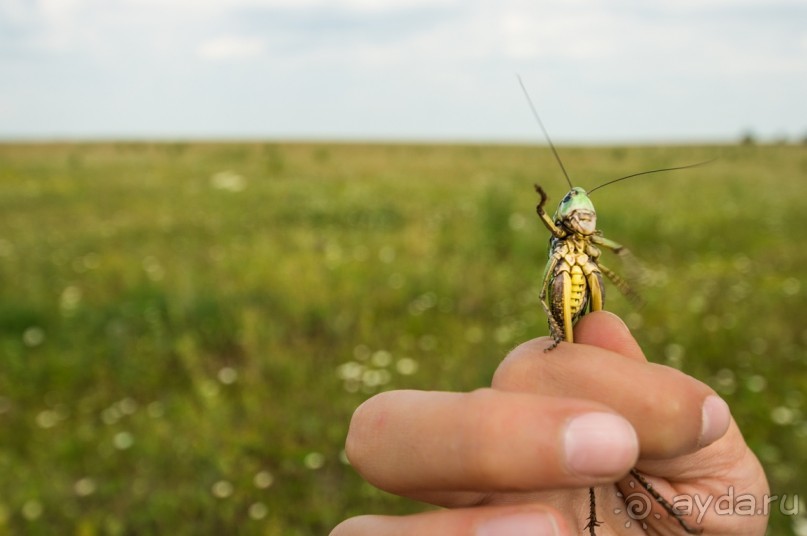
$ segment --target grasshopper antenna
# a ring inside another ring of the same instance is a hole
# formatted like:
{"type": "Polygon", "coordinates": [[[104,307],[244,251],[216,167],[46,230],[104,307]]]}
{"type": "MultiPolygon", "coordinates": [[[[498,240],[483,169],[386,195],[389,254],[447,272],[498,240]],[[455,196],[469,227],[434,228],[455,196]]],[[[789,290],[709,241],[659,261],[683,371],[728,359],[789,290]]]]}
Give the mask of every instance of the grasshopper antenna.
{"type": "Polygon", "coordinates": [[[709,160],[689,165],[665,168],[656,169],[632,174],[608,181],[588,191],[587,194],[589,195],[595,191],[605,186],[621,181],[638,176],[656,173],[679,170],[699,167],[713,162],[715,159],[709,160]]]}
{"type": "Polygon", "coordinates": [[[569,186],[573,189],[574,187],[568,175],[556,149],[549,135],[540,118],[520,75],[517,75],[519,83],[531,109],[533,115],[540,127],[566,179],[569,186]]]}

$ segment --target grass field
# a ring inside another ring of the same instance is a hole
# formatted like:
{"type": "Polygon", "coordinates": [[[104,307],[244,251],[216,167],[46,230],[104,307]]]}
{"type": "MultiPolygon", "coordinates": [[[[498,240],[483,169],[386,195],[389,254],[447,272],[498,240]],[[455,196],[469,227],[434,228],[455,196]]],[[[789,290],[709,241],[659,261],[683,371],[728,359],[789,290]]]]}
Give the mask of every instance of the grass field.
{"type": "MultiPolygon", "coordinates": [[[[534,181],[546,187],[553,207],[566,190],[562,176],[546,147],[444,145],[113,143],[105,144],[0,144],[0,534],[226,534],[321,535],[346,516],[364,512],[415,512],[422,506],[381,493],[361,481],[344,461],[343,442],[352,409],[374,392],[399,388],[467,390],[486,385],[508,348],[548,331],[538,301],[538,284],[545,260],[547,233],[535,215],[534,181]]],[[[637,312],[611,288],[609,307],[626,318],[651,360],[678,367],[709,383],[728,401],[750,444],[765,464],[774,494],[801,497],[800,515],[774,513],[771,535],[804,531],[807,488],[807,146],[676,146],[672,147],[560,147],[565,164],[576,184],[590,188],[608,179],[644,170],[720,158],[702,168],[640,178],[598,191],[593,197],[605,235],[630,247],[646,268],[645,306],[637,312]]]]}

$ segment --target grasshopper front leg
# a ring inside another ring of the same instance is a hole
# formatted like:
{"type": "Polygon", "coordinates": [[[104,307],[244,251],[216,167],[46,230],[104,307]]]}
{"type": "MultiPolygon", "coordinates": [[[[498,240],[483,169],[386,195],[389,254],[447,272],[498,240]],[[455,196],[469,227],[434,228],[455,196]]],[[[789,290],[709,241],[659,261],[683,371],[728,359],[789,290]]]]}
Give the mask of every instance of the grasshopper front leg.
{"type": "Polygon", "coordinates": [[[539,194],[540,198],[539,202],[536,207],[536,211],[541,220],[550,232],[555,238],[562,238],[566,237],[567,233],[557,226],[555,224],[550,216],[545,212],[544,207],[548,197],[542,187],[535,183],[535,191],[539,194]]]}
{"type": "Polygon", "coordinates": [[[620,256],[625,255],[630,255],[630,252],[625,246],[603,236],[598,232],[598,234],[593,234],[591,238],[592,242],[596,244],[604,247],[610,250],[616,254],[620,256]]]}

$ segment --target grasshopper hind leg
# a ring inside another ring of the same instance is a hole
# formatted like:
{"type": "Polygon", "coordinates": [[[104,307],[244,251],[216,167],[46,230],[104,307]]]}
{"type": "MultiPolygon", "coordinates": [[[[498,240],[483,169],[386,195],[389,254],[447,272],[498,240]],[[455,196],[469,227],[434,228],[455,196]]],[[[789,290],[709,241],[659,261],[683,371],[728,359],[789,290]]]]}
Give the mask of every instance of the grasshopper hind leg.
{"type": "Polygon", "coordinates": [[[562,327],[551,313],[548,305],[542,300],[543,307],[547,316],[550,335],[553,340],[552,344],[543,351],[548,352],[556,348],[564,339],[564,331],[562,327]]]}
{"type": "Polygon", "coordinates": [[[596,500],[594,488],[589,488],[589,516],[587,525],[584,527],[588,532],[590,536],[596,536],[596,527],[600,526],[603,523],[597,519],[596,510],[596,500]]]}
{"type": "Polygon", "coordinates": [[[655,501],[661,505],[664,509],[684,530],[688,534],[697,535],[702,533],[701,529],[690,527],[683,518],[680,512],[656,490],[652,486],[636,469],[632,469],[629,474],[653,497],[655,501]]]}
{"type": "Polygon", "coordinates": [[[571,336],[567,329],[564,321],[563,306],[563,302],[558,302],[558,296],[562,296],[564,285],[564,275],[561,274],[553,278],[551,276],[554,272],[558,262],[558,258],[551,258],[547,267],[539,298],[545,313],[548,320],[549,331],[553,341],[551,345],[544,350],[546,352],[550,351],[557,347],[562,341],[572,342],[571,336]]]}

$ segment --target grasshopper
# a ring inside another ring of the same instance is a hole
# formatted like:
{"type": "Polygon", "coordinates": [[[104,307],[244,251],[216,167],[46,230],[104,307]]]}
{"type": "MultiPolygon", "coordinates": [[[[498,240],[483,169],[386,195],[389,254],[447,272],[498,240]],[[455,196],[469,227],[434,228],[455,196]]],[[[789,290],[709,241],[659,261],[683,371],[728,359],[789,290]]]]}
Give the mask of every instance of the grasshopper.
{"type": "Polygon", "coordinates": [[[544,273],[540,296],[540,300],[547,316],[553,343],[546,351],[553,349],[562,341],[573,342],[573,325],[585,312],[603,309],[605,297],[603,275],[609,279],[627,296],[633,299],[635,295],[626,281],[599,261],[601,253],[600,247],[606,248],[621,256],[626,256],[630,253],[624,246],[605,237],[596,228],[596,211],[586,191],[580,187],[574,187],[564,196],[551,219],[543,208],[548,198],[543,189],[536,183],[535,188],[540,197],[536,210],[541,220],[550,232],[549,257],[544,273]]]}
{"type": "MultiPolygon", "coordinates": [[[[609,250],[623,258],[629,258],[631,254],[624,246],[605,237],[597,228],[596,211],[589,195],[596,190],[610,184],[641,175],[697,167],[707,162],[635,173],[606,182],[588,191],[583,188],[574,186],[535,108],[523,82],[519,76],[519,82],[534,115],[565,177],[570,189],[560,202],[554,214],[551,218],[544,209],[548,197],[542,187],[536,184],[535,189],[540,198],[536,208],[537,214],[550,233],[547,263],[544,272],[540,294],[540,301],[547,316],[552,343],[544,352],[551,351],[564,341],[574,342],[573,327],[577,320],[589,311],[603,310],[605,301],[603,275],[609,279],[621,292],[634,302],[638,302],[638,296],[624,279],[600,262],[601,248],[609,250]]],[[[651,485],[635,468],[629,472],[640,484],[679,524],[688,534],[699,534],[700,530],[690,527],[672,505],[654,489],[651,485]]],[[[596,529],[601,523],[597,518],[595,489],[589,488],[590,510],[586,528],[591,536],[596,536],[596,529]]]]}

